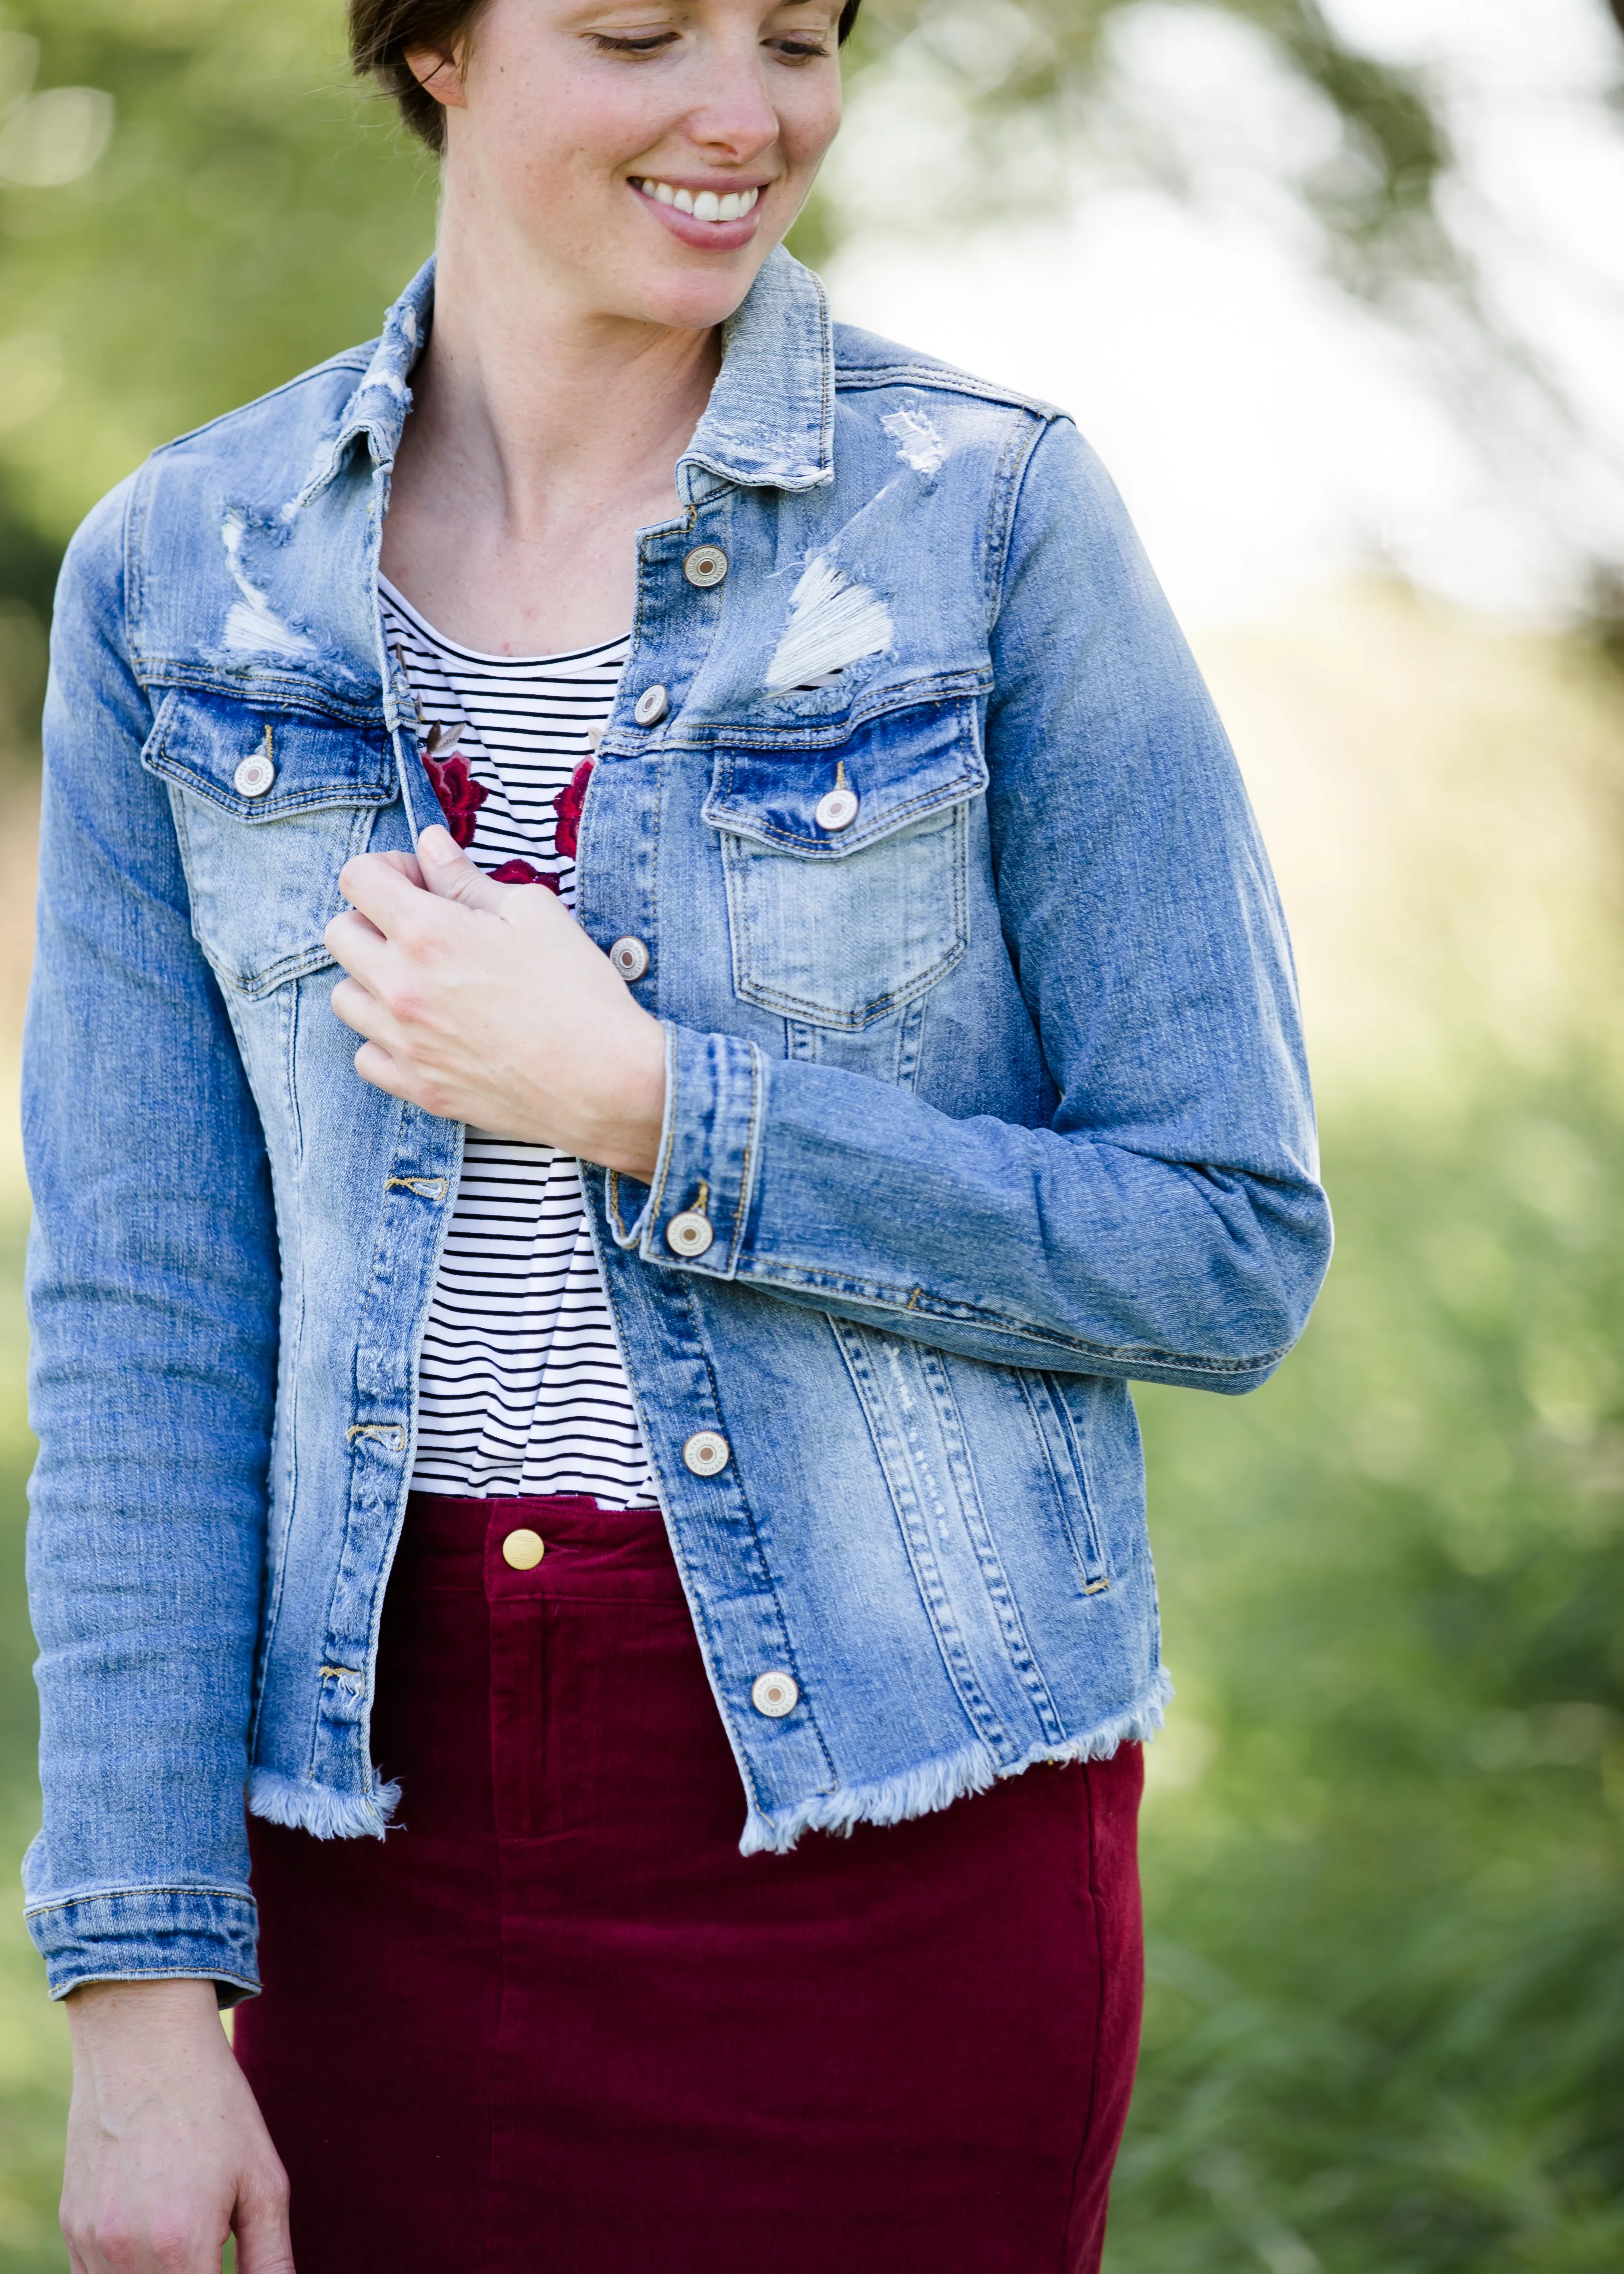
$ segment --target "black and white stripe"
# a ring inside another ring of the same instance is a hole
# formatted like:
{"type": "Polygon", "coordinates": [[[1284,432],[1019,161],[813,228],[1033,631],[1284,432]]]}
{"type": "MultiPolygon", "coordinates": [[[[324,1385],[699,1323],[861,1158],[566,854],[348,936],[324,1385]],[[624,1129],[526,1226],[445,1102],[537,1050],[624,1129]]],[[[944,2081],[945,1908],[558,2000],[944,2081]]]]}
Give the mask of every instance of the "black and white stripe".
{"type": "MultiPolygon", "coordinates": [[[[425,1329],[418,1372],[419,1416],[413,1488],[469,1497],[579,1492],[615,1508],[652,1503],[653,1484],[585,1218],[578,1163],[547,1148],[469,1128],[456,1200],[425,1329]]],[[[554,800],[591,752],[608,717],[629,644],[626,637],[573,655],[516,659],[466,650],[437,633],[387,583],[381,585],[385,628],[419,703],[423,727],[460,730],[455,746],[487,796],[477,813],[470,855],[487,874],[516,858],[557,880],[563,904],[574,905],[574,860],[556,852],[554,800]]]]}

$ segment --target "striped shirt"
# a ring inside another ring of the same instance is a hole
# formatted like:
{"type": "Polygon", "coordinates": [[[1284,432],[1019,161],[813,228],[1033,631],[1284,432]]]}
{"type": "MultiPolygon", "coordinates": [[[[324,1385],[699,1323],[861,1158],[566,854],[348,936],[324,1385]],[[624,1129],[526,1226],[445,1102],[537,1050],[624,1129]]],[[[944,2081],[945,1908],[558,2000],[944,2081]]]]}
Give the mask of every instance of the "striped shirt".
{"type": "MultiPolygon", "coordinates": [[[[653,1504],[654,1487],[586,1221],[578,1163],[545,1146],[501,1138],[471,1126],[419,1359],[414,1490],[472,1497],[583,1493],[613,1508],[653,1504]]],[[[491,655],[461,647],[432,629],[380,578],[385,629],[418,702],[432,774],[458,840],[485,873],[552,879],[566,907],[575,903],[573,811],[581,773],[609,716],[629,644],[627,636],[578,653],[535,659],[491,655]]]]}

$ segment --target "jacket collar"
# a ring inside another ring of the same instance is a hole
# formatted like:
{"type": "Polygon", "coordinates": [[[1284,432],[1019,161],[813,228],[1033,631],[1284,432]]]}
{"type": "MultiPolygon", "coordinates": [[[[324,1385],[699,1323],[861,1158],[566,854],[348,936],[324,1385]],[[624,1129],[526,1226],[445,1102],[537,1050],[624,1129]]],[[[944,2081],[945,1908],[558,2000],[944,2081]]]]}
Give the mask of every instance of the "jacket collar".
{"type": "MultiPolygon", "coordinates": [[[[820,280],[780,247],[771,255],[742,305],[723,328],[723,365],[706,410],[678,468],[679,486],[691,503],[703,471],[738,485],[801,491],[826,484],[833,478],[834,355],[828,303],[820,280]]],[[[369,362],[330,439],[324,439],[291,511],[297,511],[316,498],[339,474],[355,445],[365,438],[374,467],[392,465],[411,401],[410,378],[432,323],[434,263],[431,257],[388,311],[369,362]]]]}

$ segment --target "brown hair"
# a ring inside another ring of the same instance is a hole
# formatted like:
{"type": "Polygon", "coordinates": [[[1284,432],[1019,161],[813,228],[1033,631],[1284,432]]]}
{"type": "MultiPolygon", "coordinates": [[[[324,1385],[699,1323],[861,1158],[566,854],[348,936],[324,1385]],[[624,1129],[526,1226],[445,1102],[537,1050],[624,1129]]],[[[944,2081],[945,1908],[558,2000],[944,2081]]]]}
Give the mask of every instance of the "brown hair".
{"type": "MultiPolygon", "coordinates": [[[[421,86],[405,59],[409,50],[429,49],[449,52],[470,27],[485,0],[349,0],[350,43],[353,68],[358,75],[372,75],[385,92],[394,97],[407,124],[438,154],[444,150],[445,134],[443,107],[421,86]]],[[[839,18],[838,36],[842,44],[848,38],[858,15],[861,0],[846,0],[839,18]]]]}

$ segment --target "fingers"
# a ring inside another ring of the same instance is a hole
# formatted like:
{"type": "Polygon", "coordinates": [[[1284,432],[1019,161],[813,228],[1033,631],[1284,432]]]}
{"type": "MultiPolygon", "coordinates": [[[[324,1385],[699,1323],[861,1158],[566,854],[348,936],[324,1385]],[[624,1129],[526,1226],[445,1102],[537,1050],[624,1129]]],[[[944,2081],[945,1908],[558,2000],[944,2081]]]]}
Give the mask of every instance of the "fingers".
{"type": "Polygon", "coordinates": [[[387,937],[370,919],[352,911],[341,914],[330,922],[323,937],[328,951],[345,970],[359,976],[366,968],[375,968],[380,953],[388,946],[387,937]]]}
{"type": "Polygon", "coordinates": [[[330,999],[336,1016],[357,1033],[372,1040],[387,1040],[383,1029],[394,1024],[383,1005],[360,982],[348,976],[335,986],[330,999]]]}
{"type": "Polygon", "coordinates": [[[414,854],[397,850],[387,850],[372,856],[385,862],[416,886],[423,887],[424,880],[420,866],[414,854]]]}
{"type": "Polygon", "coordinates": [[[237,2241],[237,2274],[295,2274],[289,2218],[289,2188],[285,2173],[280,2168],[244,2183],[239,2193],[232,2229],[237,2241]]]}
{"type": "Polygon", "coordinates": [[[421,864],[406,855],[394,853],[369,853],[357,855],[344,864],[339,881],[343,898],[387,937],[410,925],[414,912],[421,911],[424,900],[421,864]]]}
{"type": "Polygon", "coordinates": [[[355,1053],[354,1062],[357,1073],[372,1086],[405,1101],[425,1105],[425,1110],[433,1111],[433,1107],[426,1104],[425,1085],[420,1081],[410,1087],[404,1071],[397,1061],[378,1043],[369,1040],[355,1053]]]}
{"type": "Polygon", "coordinates": [[[508,885],[499,885],[485,877],[444,828],[435,825],[422,832],[418,845],[419,863],[425,888],[436,898],[455,900],[462,906],[492,914],[500,914],[514,892],[526,888],[508,885]]]}

